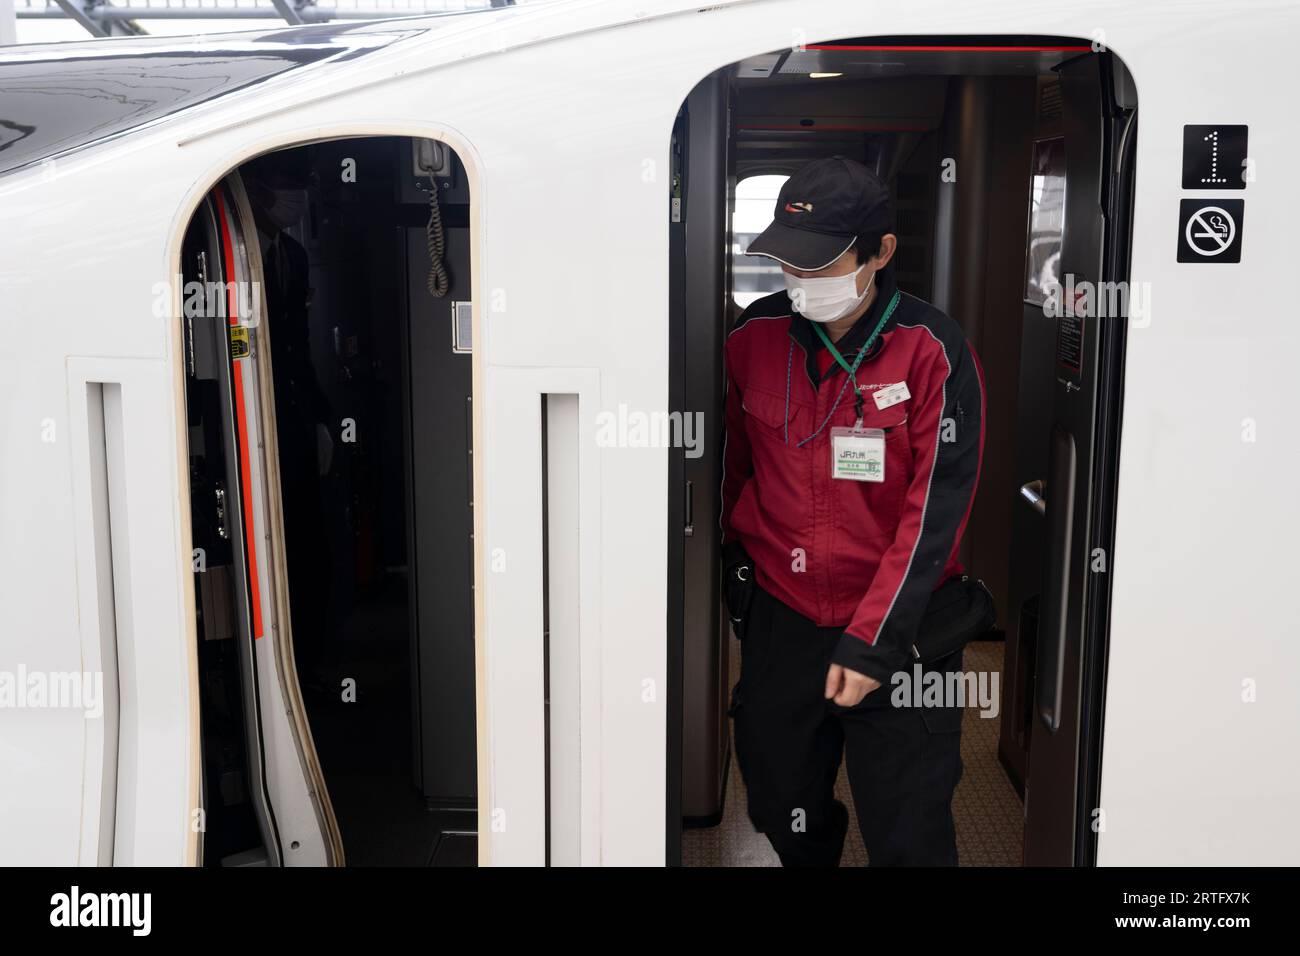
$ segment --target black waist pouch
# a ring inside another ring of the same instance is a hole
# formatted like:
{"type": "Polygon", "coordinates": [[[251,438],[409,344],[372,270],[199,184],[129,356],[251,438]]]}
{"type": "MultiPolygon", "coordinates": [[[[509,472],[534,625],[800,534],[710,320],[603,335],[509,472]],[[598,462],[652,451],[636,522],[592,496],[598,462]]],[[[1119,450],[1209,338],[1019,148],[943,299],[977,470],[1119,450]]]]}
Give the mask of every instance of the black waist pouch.
{"type": "Polygon", "coordinates": [[[924,663],[942,659],[982,636],[996,625],[997,617],[992,595],[981,580],[963,575],[951,578],[934,591],[922,618],[912,650],[913,658],[924,663]]]}
{"type": "Polygon", "coordinates": [[[749,609],[753,599],[755,586],[753,562],[743,548],[737,546],[727,549],[729,553],[724,556],[724,597],[733,630],[737,638],[743,640],[747,629],[749,609]]]}

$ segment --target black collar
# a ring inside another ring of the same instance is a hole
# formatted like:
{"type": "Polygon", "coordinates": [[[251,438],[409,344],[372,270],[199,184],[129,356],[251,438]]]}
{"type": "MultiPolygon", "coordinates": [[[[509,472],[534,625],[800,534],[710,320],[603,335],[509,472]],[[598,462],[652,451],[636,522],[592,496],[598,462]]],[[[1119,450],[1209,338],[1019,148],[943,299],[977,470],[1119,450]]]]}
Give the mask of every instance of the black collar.
{"type": "MultiPolygon", "coordinates": [[[[875,274],[876,293],[871,305],[835,345],[842,355],[851,363],[879,321],[881,313],[898,289],[891,266],[885,266],[875,274]]],[[[815,390],[821,386],[821,378],[817,358],[824,345],[814,330],[812,322],[803,316],[792,312],[789,335],[804,350],[807,375],[815,390]]],[[[883,346],[883,336],[898,322],[897,309],[872,345],[863,362],[872,360],[883,346]]],[[[839,369],[838,364],[833,364],[827,374],[834,375],[839,369]]]]}

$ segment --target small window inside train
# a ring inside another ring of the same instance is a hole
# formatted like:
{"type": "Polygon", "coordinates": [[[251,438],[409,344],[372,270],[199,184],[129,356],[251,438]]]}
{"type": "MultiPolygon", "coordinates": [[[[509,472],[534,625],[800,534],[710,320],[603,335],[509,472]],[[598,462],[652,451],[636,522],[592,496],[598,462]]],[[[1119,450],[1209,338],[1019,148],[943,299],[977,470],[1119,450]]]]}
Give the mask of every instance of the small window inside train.
{"type": "Polygon", "coordinates": [[[736,184],[734,210],[732,217],[732,273],[733,279],[732,300],[742,310],[758,298],[784,287],[780,265],[770,259],[745,256],[744,251],[771,220],[771,212],[781,187],[789,177],[785,175],[761,174],[747,177],[736,184]]]}
{"type": "Polygon", "coordinates": [[[1059,271],[1065,208],[1065,162],[1063,137],[1055,137],[1035,142],[1033,151],[1028,236],[1026,250],[1025,301],[1040,305],[1060,287],[1059,271]]]}

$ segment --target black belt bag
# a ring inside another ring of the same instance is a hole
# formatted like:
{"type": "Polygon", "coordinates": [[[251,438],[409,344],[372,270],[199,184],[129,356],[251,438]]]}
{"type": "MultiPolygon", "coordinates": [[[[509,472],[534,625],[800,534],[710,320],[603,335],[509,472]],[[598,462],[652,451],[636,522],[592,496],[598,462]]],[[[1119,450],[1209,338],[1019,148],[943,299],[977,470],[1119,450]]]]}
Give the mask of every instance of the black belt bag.
{"type": "Polygon", "coordinates": [[[727,566],[724,575],[724,596],[730,621],[737,639],[743,639],[747,630],[748,614],[755,590],[754,569],[752,561],[742,552],[738,561],[727,566]]]}
{"type": "Polygon", "coordinates": [[[985,634],[996,625],[997,617],[992,595],[981,580],[963,575],[951,578],[934,591],[923,615],[912,651],[913,659],[926,663],[944,658],[985,634]]]}
{"type": "MultiPolygon", "coordinates": [[[[996,609],[991,594],[981,580],[963,575],[951,578],[934,591],[923,615],[912,651],[913,658],[925,663],[942,659],[982,636],[997,624],[996,609]]],[[[737,638],[743,640],[746,634],[750,609],[756,586],[753,561],[741,550],[726,568],[724,575],[724,596],[731,625],[737,638]]]]}

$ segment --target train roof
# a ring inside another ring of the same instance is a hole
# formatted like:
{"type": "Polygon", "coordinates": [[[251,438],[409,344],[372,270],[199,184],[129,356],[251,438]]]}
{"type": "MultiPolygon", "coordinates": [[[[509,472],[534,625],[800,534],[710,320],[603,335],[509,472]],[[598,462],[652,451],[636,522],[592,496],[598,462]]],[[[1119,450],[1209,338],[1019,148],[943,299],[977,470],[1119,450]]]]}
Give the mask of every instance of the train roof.
{"type": "MultiPolygon", "coordinates": [[[[514,48],[703,8],[698,3],[662,0],[649,8],[604,0],[574,0],[570,3],[498,8],[355,23],[335,23],[184,36],[116,38],[11,46],[0,52],[0,176],[129,133],[236,92],[277,84],[308,72],[371,59],[396,46],[422,45],[422,69],[464,60],[475,55],[500,55],[514,48]]],[[[725,0],[710,9],[756,0],[725,0]]]]}

